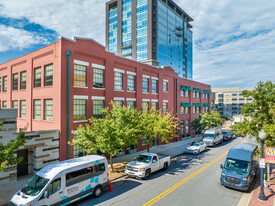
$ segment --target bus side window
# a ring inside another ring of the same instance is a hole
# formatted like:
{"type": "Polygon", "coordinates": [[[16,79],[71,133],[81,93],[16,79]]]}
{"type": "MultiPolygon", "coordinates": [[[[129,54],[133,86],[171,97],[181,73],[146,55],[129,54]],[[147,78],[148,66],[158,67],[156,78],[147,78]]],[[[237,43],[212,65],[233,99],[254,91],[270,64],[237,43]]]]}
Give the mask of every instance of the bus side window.
{"type": "Polygon", "coordinates": [[[105,164],[104,163],[100,163],[102,164],[95,165],[95,172],[96,174],[94,176],[100,175],[104,173],[105,169],[105,164]]]}
{"type": "Polygon", "coordinates": [[[103,163],[101,164],[100,165],[100,171],[103,171],[104,173],[105,169],[105,164],[103,163]]]}
{"type": "Polygon", "coordinates": [[[71,172],[66,174],[66,185],[67,187],[72,185],[86,180],[93,177],[103,174],[105,170],[105,166],[104,163],[99,164],[94,166],[92,166],[78,170],[74,171],[71,172]]]}

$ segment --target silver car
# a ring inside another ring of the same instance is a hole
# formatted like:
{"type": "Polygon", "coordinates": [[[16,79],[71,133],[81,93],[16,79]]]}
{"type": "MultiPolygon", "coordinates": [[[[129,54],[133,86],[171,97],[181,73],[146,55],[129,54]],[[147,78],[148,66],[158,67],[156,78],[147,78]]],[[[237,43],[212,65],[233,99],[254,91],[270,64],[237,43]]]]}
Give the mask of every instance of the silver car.
{"type": "Polygon", "coordinates": [[[201,142],[197,142],[188,146],[185,151],[186,153],[197,154],[201,153],[201,152],[206,150],[207,149],[207,145],[202,141],[201,142]]]}

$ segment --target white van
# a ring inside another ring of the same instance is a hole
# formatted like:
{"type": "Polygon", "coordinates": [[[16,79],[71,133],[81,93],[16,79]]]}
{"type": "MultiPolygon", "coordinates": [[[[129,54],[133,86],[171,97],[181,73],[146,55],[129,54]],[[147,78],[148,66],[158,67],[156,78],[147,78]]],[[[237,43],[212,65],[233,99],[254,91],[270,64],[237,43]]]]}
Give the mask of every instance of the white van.
{"type": "Polygon", "coordinates": [[[75,201],[92,194],[96,197],[100,196],[103,190],[109,187],[108,172],[108,165],[106,157],[95,155],[90,155],[83,157],[77,158],[49,165],[43,168],[19,191],[14,195],[10,201],[9,206],[19,206],[62,205],[67,205],[75,201]]]}
{"type": "Polygon", "coordinates": [[[221,129],[216,129],[218,130],[206,130],[203,136],[203,142],[208,146],[215,146],[223,141],[223,133],[221,129]]]}

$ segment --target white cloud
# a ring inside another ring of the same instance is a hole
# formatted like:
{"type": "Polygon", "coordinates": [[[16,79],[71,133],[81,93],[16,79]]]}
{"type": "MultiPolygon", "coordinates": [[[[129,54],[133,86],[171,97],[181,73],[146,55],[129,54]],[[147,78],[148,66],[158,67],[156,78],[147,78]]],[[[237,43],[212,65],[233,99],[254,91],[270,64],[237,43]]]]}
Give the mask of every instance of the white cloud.
{"type": "Polygon", "coordinates": [[[93,38],[103,44],[105,44],[105,4],[108,0],[69,0],[71,1],[63,0],[49,0],[45,1],[29,0],[2,0],[1,3],[3,5],[2,10],[0,6],[0,14],[5,17],[17,18],[26,18],[32,23],[39,24],[49,29],[56,31],[59,35],[69,37],[77,36],[93,38]]]}
{"type": "MultiPolygon", "coordinates": [[[[275,9],[275,2],[268,0],[240,0],[236,1],[228,0],[173,0],[194,19],[193,25],[194,53],[194,80],[206,83],[211,84],[213,88],[226,87],[234,87],[247,88],[256,86],[257,81],[274,80],[275,72],[275,9]]],[[[60,35],[68,37],[79,36],[93,38],[103,44],[105,44],[105,3],[109,0],[57,0],[38,1],[36,0],[2,0],[0,6],[0,14],[5,17],[18,18],[26,18],[31,22],[39,24],[47,28],[55,31],[60,35]]]]}
{"type": "Polygon", "coordinates": [[[194,80],[200,81],[210,84],[214,88],[230,87],[251,88],[255,87],[258,81],[274,80],[275,72],[275,2],[268,0],[240,0],[236,1],[224,0],[219,1],[213,0],[175,0],[195,21],[190,23],[193,25],[194,53],[194,80]]]}
{"type": "Polygon", "coordinates": [[[10,27],[3,25],[0,24],[0,52],[9,51],[7,50],[17,49],[21,50],[27,48],[32,45],[35,44],[44,43],[44,44],[48,43],[47,40],[41,37],[29,32],[22,29],[18,29],[13,27],[10,27]]]}

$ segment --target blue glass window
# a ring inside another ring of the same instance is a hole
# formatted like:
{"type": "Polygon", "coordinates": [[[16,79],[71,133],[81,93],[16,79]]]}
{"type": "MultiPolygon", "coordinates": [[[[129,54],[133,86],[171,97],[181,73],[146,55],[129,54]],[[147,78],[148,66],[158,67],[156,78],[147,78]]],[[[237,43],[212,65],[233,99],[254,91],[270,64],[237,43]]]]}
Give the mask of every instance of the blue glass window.
{"type": "Polygon", "coordinates": [[[137,2],[137,25],[137,60],[139,61],[143,61],[147,60],[147,45],[148,39],[147,41],[148,36],[147,25],[148,25],[147,18],[147,13],[148,9],[147,0],[140,0],[138,1],[137,2]]]}

